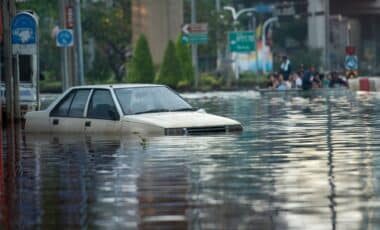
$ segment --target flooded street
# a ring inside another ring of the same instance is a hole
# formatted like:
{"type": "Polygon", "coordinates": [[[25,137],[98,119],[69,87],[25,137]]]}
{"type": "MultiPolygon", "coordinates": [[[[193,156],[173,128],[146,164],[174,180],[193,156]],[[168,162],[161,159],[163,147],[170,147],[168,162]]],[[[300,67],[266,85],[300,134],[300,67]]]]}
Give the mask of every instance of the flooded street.
{"type": "Polygon", "coordinates": [[[19,149],[11,150],[3,139],[3,163],[0,173],[0,229],[258,229],[376,229],[380,224],[380,94],[358,94],[348,91],[336,91],[320,90],[307,95],[296,93],[268,93],[261,95],[257,92],[201,93],[183,95],[193,106],[204,109],[208,112],[236,119],[244,125],[244,132],[240,135],[135,137],[69,135],[21,136],[19,149]]]}

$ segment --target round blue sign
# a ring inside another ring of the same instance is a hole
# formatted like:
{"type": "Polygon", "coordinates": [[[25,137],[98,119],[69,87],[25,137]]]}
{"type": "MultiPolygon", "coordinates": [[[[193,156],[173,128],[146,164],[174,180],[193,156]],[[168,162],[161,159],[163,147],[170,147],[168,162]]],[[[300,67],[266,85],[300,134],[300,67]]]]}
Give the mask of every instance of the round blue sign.
{"type": "Polygon", "coordinates": [[[56,36],[56,42],[58,47],[65,47],[72,46],[73,44],[73,30],[63,29],[59,31],[58,32],[56,36]]]}

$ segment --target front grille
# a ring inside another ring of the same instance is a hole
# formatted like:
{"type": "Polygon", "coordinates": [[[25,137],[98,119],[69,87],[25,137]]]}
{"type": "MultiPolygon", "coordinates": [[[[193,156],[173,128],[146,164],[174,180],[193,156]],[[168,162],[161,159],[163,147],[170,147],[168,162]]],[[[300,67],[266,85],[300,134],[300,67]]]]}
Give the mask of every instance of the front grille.
{"type": "Polygon", "coordinates": [[[241,132],[242,130],[242,126],[240,125],[232,125],[230,126],[221,126],[203,127],[199,127],[179,128],[169,128],[165,129],[165,135],[171,136],[180,135],[199,135],[224,133],[235,132],[241,132]]]}
{"type": "Polygon", "coordinates": [[[187,134],[192,135],[206,134],[219,133],[225,133],[226,131],[226,126],[218,126],[214,127],[199,127],[187,128],[187,134]]]}

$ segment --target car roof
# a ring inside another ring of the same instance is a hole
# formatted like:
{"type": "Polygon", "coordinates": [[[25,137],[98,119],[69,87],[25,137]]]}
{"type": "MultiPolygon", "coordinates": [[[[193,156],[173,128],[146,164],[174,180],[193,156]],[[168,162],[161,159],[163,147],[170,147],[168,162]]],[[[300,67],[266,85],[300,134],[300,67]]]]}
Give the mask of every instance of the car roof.
{"type": "Polygon", "coordinates": [[[101,84],[97,85],[87,85],[71,87],[74,89],[91,89],[95,88],[100,89],[106,89],[117,88],[115,89],[122,88],[134,88],[149,87],[153,87],[162,86],[164,85],[152,84],[101,84]]]}

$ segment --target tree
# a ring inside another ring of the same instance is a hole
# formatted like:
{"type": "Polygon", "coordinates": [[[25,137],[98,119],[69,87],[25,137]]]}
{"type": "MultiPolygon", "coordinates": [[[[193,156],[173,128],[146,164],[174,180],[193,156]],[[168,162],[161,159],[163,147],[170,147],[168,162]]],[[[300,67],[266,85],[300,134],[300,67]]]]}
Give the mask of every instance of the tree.
{"type": "Polygon", "coordinates": [[[135,48],[133,57],[128,70],[127,81],[131,83],[152,83],[154,80],[154,67],[152,57],[147,39],[144,35],[140,35],[135,48]]]}
{"type": "Polygon", "coordinates": [[[179,36],[176,43],[176,49],[177,55],[181,64],[182,70],[182,76],[181,81],[185,81],[189,84],[191,84],[194,78],[194,70],[192,64],[191,50],[190,50],[188,45],[183,44],[182,39],[181,41],[181,36],[179,36]]]}
{"type": "Polygon", "coordinates": [[[178,83],[182,76],[182,71],[181,64],[177,55],[175,47],[173,41],[169,41],[164,55],[164,59],[162,64],[158,75],[157,76],[156,81],[157,83],[169,85],[171,87],[176,88],[178,83]]]}
{"type": "MultiPolygon", "coordinates": [[[[127,62],[130,55],[132,35],[131,26],[131,0],[119,0],[114,2],[113,7],[107,7],[104,2],[94,2],[87,4],[85,8],[83,8],[83,14],[84,20],[82,21],[85,41],[90,38],[94,39],[96,43],[95,50],[96,55],[100,56],[95,58],[106,63],[110,71],[103,70],[101,71],[96,69],[100,66],[94,65],[92,73],[99,74],[102,72],[112,72],[116,82],[122,82],[125,72],[125,63],[127,62]]],[[[89,78],[94,77],[98,79],[103,78],[99,76],[88,75],[89,78]]]]}

